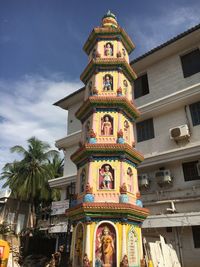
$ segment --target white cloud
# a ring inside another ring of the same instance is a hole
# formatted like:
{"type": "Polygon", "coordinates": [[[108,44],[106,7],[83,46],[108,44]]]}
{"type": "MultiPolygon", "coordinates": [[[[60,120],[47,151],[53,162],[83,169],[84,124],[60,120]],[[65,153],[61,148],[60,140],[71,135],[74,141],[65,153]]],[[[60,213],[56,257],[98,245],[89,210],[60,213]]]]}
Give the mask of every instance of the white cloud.
{"type": "Polygon", "coordinates": [[[194,26],[200,22],[199,16],[200,8],[198,7],[191,7],[177,6],[173,9],[169,9],[165,8],[164,10],[160,10],[160,14],[152,17],[148,16],[149,17],[143,17],[142,23],[138,24],[139,19],[133,18],[127,18],[125,27],[127,31],[136,42],[136,51],[137,55],[143,53],[144,53],[168,40],[181,33],[193,26],[194,26]]]}
{"type": "Polygon", "coordinates": [[[37,76],[27,76],[22,79],[14,82],[0,81],[0,127],[1,131],[0,138],[0,172],[5,163],[13,161],[16,156],[10,153],[9,149],[16,144],[26,146],[26,140],[31,137],[35,136],[40,139],[49,142],[53,147],[55,140],[61,138],[66,135],[67,112],[59,107],[53,106],[53,103],[73,92],[81,87],[81,83],[77,81],[52,80],[37,76]]]}

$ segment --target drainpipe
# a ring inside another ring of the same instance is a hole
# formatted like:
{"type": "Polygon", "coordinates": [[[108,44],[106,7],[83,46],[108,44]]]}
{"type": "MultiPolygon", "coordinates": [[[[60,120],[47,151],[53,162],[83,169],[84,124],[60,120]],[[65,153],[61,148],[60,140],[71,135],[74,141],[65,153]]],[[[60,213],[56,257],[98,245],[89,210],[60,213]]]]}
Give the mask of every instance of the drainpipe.
{"type": "Polygon", "coordinates": [[[189,107],[190,106],[186,105],[184,107],[186,118],[186,119],[188,126],[190,134],[191,134],[191,121],[189,117],[189,110],[188,112],[189,107]]]}
{"type": "Polygon", "coordinates": [[[200,200],[200,197],[196,197],[198,198],[191,198],[177,199],[167,200],[163,200],[152,202],[154,201],[150,202],[144,202],[142,203],[146,206],[158,205],[160,204],[173,203],[171,202],[177,203],[184,202],[195,201],[200,200]]]}

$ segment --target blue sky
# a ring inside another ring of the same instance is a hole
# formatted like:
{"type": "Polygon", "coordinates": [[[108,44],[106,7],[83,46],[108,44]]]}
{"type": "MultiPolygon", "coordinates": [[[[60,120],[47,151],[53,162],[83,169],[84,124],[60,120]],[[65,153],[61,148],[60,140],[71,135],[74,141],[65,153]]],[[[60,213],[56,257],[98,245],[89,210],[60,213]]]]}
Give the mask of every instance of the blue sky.
{"type": "Polygon", "coordinates": [[[100,25],[101,18],[109,9],[116,14],[119,24],[125,29],[136,44],[135,52],[131,55],[131,59],[140,55],[166,41],[200,22],[200,2],[195,0],[187,1],[166,1],[158,0],[152,1],[118,0],[102,1],[88,0],[80,1],[54,0],[0,0],[0,128],[0,170],[5,163],[13,160],[16,156],[9,153],[9,148],[16,144],[25,145],[27,139],[33,135],[53,145],[56,139],[66,136],[66,127],[67,113],[51,104],[82,86],[79,77],[87,63],[87,58],[82,49],[83,45],[94,26],[100,25]]]}

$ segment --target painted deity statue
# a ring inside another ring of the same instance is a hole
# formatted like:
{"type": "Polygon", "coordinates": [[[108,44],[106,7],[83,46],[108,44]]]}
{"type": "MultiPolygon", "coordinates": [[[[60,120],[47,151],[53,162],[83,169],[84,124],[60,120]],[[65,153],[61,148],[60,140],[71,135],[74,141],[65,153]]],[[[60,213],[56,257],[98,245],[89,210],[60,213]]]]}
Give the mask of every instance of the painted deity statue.
{"type": "Polygon", "coordinates": [[[111,91],[112,89],[112,79],[110,75],[105,75],[104,80],[104,88],[103,86],[104,91],[111,91]]]}
{"type": "Polygon", "coordinates": [[[104,167],[105,168],[101,170],[100,173],[101,177],[103,177],[101,188],[104,189],[112,189],[112,183],[114,180],[114,178],[112,172],[110,171],[110,167],[109,165],[105,165],[104,167]]]}
{"type": "Polygon", "coordinates": [[[128,84],[127,80],[124,80],[123,82],[124,94],[127,95],[128,91],[128,84]]]}
{"type": "Polygon", "coordinates": [[[127,143],[129,140],[129,124],[127,120],[125,120],[124,123],[124,137],[127,143]]]}
{"type": "Polygon", "coordinates": [[[128,166],[127,172],[128,178],[127,176],[127,181],[128,191],[130,191],[131,193],[132,189],[132,186],[133,172],[131,168],[129,167],[128,166]]]}
{"type": "Polygon", "coordinates": [[[108,116],[107,115],[104,119],[103,123],[102,124],[102,134],[106,136],[111,135],[112,127],[112,125],[110,121],[108,116]]]}
{"type": "Polygon", "coordinates": [[[105,226],[102,231],[102,233],[98,236],[99,242],[99,251],[101,251],[103,265],[102,266],[108,267],[112,267],[113,259],[113,255],[115,250],[114,245],[114,240],[110,233],[109,227],[105,226]]]}
{"type": "Polygon", "coordinates": [[[104,49],[105,56],[112,56],[113,54],[113,50],[110,43],[107,43],[105,46],[105,51],[104,49]]]}

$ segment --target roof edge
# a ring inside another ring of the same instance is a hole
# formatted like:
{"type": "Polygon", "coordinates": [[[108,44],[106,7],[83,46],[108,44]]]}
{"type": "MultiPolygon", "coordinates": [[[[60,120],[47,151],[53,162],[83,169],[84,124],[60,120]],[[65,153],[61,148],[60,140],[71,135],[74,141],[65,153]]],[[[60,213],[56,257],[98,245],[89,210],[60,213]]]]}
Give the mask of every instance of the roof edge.
{"type": "Polygon", "coordinates": [[[53,105],[58,106],[59,106],[60,103],[71,98],[72,97],[78,94],[79,93],[80,93],[85,90],[85,86],[79,89],[67,96],[61,99],[54,103],[53,104],[53,105]]]}
{"type": "Polygon", "coordinates": [[[200,29],[200,24],[198,24],[194,26],[172,38],[158,46],[154,48],[140,56],[135,59],[134,59],[130,62],[130,66],[131,65],[139,61],[148,56],[165,47],[168,45],[169,45],[184,37],[193,32],[199,29],[200,29]]]}

